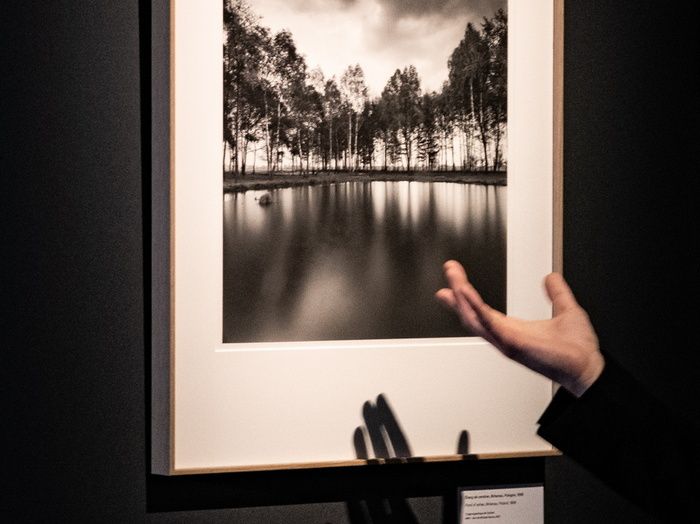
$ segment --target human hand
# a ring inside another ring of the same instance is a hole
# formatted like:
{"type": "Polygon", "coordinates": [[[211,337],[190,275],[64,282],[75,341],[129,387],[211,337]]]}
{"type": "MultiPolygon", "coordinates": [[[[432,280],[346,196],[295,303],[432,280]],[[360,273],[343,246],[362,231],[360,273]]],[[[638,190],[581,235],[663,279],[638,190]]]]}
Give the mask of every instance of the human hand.
{"type": "Polygon", "coordinates": [[[600,351],[597,337],[586,312],[578,304],[572,292],[562,276],[555,272],[545,278],[545,287],[553,306],[553,319],[529,321],[507,316],[487,305],[469,281],[465,270],[458,262],[450,260],[443,265],[444,275],[449,287],[438,290],[435,295],[439,301],[457,314],[462,323],[492,344],[506,356],[557,382],[577,397],[581,396],[600,375],[604,366],[604,360],[600,351]]]}

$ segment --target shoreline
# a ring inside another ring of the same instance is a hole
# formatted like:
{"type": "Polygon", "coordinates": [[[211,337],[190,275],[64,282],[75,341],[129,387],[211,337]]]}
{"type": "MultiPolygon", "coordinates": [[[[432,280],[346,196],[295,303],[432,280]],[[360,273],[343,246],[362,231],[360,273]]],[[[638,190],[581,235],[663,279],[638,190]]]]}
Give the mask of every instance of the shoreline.
{"type": "Polygon", "coordinates": [[[224,193],[232,193],[245,192],[251,190],[278,189],[283,188],[335,184],[348,182],[399,181],[432,182],[448,182],[466,184],[507,186],[507,172],[501,172],[397,172],[377,172],[359,171],[357,172],[319,172],[311,174],[248,174],[244,176],[237,176],[225,175],[223,183],[224,193]]]}

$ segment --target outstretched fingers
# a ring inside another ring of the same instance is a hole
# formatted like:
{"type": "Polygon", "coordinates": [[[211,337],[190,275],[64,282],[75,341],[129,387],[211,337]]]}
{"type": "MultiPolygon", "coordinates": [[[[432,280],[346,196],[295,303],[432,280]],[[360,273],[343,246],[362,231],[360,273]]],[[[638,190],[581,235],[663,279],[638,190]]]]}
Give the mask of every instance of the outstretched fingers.
{"type": "Polygon", "coordinates": [[[561,274],[557,273],[550,273],[545,279],[545,288],[553,306],[553,313],[555,316],[568,310],[579,306],[569,286],[561,274]]]}
{"type": "Polygon", "coordinates": [[[469,328],[476,331],[483,331],[483,327],[480,325],[478,317],[467,301],[460,295],[459,291],[462,287],[470,285],[468,279],[465,268],[458,262],[453,260],[449,260],[443,264],[444,276],[450,289],[439,290],[437,296],[445,305],[449,305],[457,314],[464,325],[469,328]]]}
{"type": "Polygon", "coordinates": [[[465,269],[459,262],[453,260],[449,260],[443,264],[443,273],[449,287],[454,290],[468,283],[468,278],[465,269]]]}
{"type": "Polygon", "coordinates": [[[475,335],[482,337],[494,345],[498,345],[500,343],[483,323],[481,317],[464,295],[465,288],[473,288],[470,284],[466,284],[462,288],[458,289],[453,292],[457,305],[457,312],[463,325],[473,331],[475,335]]]}
{"type": "Polygon", "coordinates": [[[449,309],[458,314],[459,312],[456,298],[452,290],[448,288],[440,288],[435,294],[436,299],[444,306],[449,309]]]}
{"type": "Polygon", "coordinates": [[[463,325],[494,345],[503,348],[503,344],[497,330],[492,329],[491,325],[494,320],[494,315],[503,315],[485,304],[476,290],[469,281],[465,269],[458,261],[449,260],[443,264],[444,275],[449,287],[437,291],[436,296],[441,303],[450,308],[458,315],[463,325]]]}
{"type": "Polygon", "coordinates": [[[480,335],[485,331],[483,326],[481,324],[479,317],[469,303],[457,289],[454,294],[457,305],[459,316],[463,324],[479,334],[480,335]]]}
{"type": "Polygon", "coordinates": [[[441,304],[450,309],[458,316],[463,325],[473,330],[483,330],[479,323],[478,317],[466,300],[460,298],[451,288],[442,288],[436,292],[435,296],[441,304]]]}
{"type": "Polygon", "coordinates": [[[506,315],[486,304],[476,289],[470,283],[460,288],[458,294],[468,303],[484,333],[481,336],[504,351],[510,344],[513,337],[511,322],[506,315]]]}

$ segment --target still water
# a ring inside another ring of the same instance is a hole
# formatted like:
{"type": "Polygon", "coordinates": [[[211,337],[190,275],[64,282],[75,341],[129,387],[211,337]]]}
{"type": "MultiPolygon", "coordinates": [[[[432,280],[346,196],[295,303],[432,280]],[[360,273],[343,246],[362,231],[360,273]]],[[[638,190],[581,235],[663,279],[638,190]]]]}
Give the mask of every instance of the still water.
{"type": "Polygon", "coordinates": [[[443,182],[348,182],[340,184],[269,190],[273,201],[265,207],[257,203],[264,190],[224,195],[224,245],[223,342],[246,342],[443,337],[468,335],[458,322],[435,301],[433,294],[442,285],[441,262],[453,258],[463,262],[487,301],[503,311],[506,299],[506,188],[443,182]]]}

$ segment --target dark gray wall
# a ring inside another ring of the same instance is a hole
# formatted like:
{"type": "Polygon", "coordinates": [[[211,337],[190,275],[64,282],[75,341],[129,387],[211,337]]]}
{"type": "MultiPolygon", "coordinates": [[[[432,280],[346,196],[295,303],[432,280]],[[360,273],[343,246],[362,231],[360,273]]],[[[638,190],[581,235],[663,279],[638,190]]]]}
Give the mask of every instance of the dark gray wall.
{"type": "MultiPolygon", "coordinates": [[[[285,486],[272,476],[251,478],[257,489],[248,499],[220,485],[210,511],[147,513],[147,503],[160,488],[146,474],[146,421],[141,140],[140,125],[139,3],[87,1],[3,2],[0,8],[0,159],[3,244],[1,356],[3,464],[0,512],[18,522],[347,522],[343,474],[332,476],[321,497],[314,497],[314,480],[291,477],[300,488],[287,498],[264,486],[285,486]],[[222,509],[248,500],[255,508],[222,509]],[[294,501],[314,504],[280,506],[294,501]]],[[[689,53],[695,38],[689,30],[690,13],[678,2],[661,12],[653,2],[570,2],[566,18],[566,152],[565,271],[582,303],[589,310],[604,346],[663,398],[698,419],[697,388],[689,352],[698,347],[691,309],[682,299],[696,281],[697,265],[690,269],[689,250],[697,245],[697,217],[686,183],[698,173],[695,146],[697,66],[689,53]]],[[[641,513],[564,458],[546,461],[548,522],[646,522],[641,513]]],[[[408,497],[422,522],[439,522],[443,504],[429,484],[453,482],[443,470],[421,481],[421,469],[381,475],[376,491],[404,485],[404,492],[389,494],[408,497]]],[[[194,490],[192,508],[206,504],[206,497],[194,490]]],[[[357,480],[348,480],[352,496],[358,496],[357,480]]]]}

